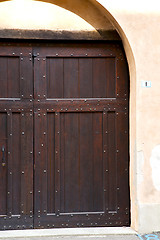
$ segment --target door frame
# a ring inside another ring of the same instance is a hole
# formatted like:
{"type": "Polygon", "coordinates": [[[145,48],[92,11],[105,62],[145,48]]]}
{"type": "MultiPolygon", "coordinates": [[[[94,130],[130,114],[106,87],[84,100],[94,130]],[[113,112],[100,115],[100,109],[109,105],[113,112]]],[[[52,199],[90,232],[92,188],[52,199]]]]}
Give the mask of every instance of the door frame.
{"type": "MultiPolygon", "coordinates": [[[[21,40],[15,41],[17,40],[13,41],[8,41],[12,43],[13,42],[21,43],[25,45],[29,45],[28,44],[32,46],[33,45],[37,43],[37,44],[42,45],[48,43],[49,45],[50,41],[45,41],[47,40],[42,41],[41,39],[41,41],[33,40],[29,40],[29,44],[27,40],[21,40]]],[[[68,41],[71,42],[75,42],[80,43],[78,42],[83,43],[84,43],[88,42],[92,44],[92,43],[96,42],[100,43],[104,42],[103,43],[106,41],[96,41],[92,40],[88,41],[80,41],[76,40],[78,41],[72,40],[68,41]]],[[[128,92],[129,93],[130,93],[129,89],[128,92]]],[[[52,42],[54,42],[53,40],[52,42]]],[[[64,42],[63,40],[62,42],[64,42]]],[[[118,41],[119,43],[119,40],[118,41]]],[[[128,180],[129,182],[129,179],[128,180]]]]}

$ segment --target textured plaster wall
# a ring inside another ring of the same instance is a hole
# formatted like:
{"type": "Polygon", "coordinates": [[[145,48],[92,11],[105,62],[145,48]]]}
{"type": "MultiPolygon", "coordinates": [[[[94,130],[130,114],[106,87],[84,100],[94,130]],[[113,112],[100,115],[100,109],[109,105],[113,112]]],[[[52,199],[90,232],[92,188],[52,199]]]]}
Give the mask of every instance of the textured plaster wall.
{"type": "Polygon", "coordinates": [[[130,178],[131,200],[131,224],[133,228],[142,232],[152,231],[156,231],[160,230],[160,139],[160,112],[159,108],[160,100],[160,14],[160,4],[159,0],[136,0],[132,1],[124,0],[63,0],[49,0],[40,2],[29,0],[13,0],[11,1],[1,1],[0,6],[0,29],[12,28],[29,29],[69,30],[74,31],[80,30],[93,31],[100,29],[105,29],[110,30],[116,28],[122,38],[128,61],[130,74],[130,178]],[[147,80],[151,81],[151,88],[141,88],[141,80],[147,80]],[[18,8],[15,7],[18,2],[18,8]]]}
{"type": "Polygon", "coordinates": [[[131,99],[130,104],[131,108],[130,117],[131,143],[130,142],[131,152],[131,182],[132,216],[132,226],[139,231],[156,231],[160,230],[160,158],[160,125],[159,121],[160,115],[159,107],[160,99],[160,56],[160,25],[158,24],[160,21],[160,4],[159,0],[148,1],[143,1],[107,0],[98,0],[112,15],[116,19],[115,26],[116,26],[118,22],[122,38],[125,46],[131,45],[132,53],[126,49],[126,53],[129,61],[131,80],[131,99]],[[141,80],[150,80],[152,85],[151,88],[141,88],[141,80]],[[135,71],[132,67],[133,57],[135,61],[135,71]],[[125,34],[124,37],[123,30],[125,34]]]}

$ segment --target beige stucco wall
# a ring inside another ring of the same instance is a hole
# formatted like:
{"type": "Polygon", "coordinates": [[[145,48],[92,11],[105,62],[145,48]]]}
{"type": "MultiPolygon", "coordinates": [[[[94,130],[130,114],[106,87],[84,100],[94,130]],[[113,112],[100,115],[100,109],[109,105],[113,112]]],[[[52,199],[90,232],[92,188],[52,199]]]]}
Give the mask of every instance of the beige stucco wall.
{"type": "Polygon", "coordinates": [[[159,56],[160,52],[160,25],[158,24],[160,20],[160,3],[158,0],[150,1],[144,1],[106,0],[97,0],[105,7],[106,7],[119,24],[123,31],[119,27],[122,38],[126,47],[126,52],[129,61],[131,80],[131,87],[130,91],[131,95],[130,107],[131,105],[130,117],[131,143],[130,141],[131,157],[131,183],[130,181],[131,189],[132,211],[131,217],[132,227],[142,232],[155,231],[160,230],[160,146],[160,125],[159,121],[160,113],[159,109],[160,95],[159,91],[160,83],[159,79],[160,73],[160,60],[159,56]],[[151,88],[141,88],[141,80],[151,81],[151,88]],[[128,50],[130,44],[132,52],[128,50]],[[135,67],[133,62],[135,59],[135,67]]]}
{"type": "Polygon", "coordinates": [[[160,114],[159,106],[160,100],[160,32],[160,4],[159,0],[136,0],[132,1],[124,0],[63,0],[61,1],[61,6],[58,6],[58,0],[41,1],[49,3],[42,3],[38,6],[39,1],[25,0],[15,0],[11,1],[1,1],[0,6],[0,29],[40,29],[80,31],[96,31],[99,29],[117,29],[123,41],[128,61],[130,73],[130,178],[131,200],[131,226],[138,231],[143,232],[160,231],[160,120],[159,122],[160,114]],[[147,80],[151,81],[151,88],[141,88],[141,80],[147,80]],[[17,1],[19,8],[14,7],[17,1]],[[54,2],[55,5],[49,4],[54,2]],[[30,4],[34,6],[32,9],[30,4]]]}

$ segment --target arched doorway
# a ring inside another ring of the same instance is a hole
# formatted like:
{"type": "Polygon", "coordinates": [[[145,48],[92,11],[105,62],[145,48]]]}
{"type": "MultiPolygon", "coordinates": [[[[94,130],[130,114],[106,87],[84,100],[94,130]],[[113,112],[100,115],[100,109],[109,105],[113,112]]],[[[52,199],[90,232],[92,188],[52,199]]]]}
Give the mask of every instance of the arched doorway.
{"type": "Polygon", "coordinates": [[[3,86],[1,96],[1,119],[3,132],[2,137],[2,171],[3,181],[2,193],[4,197],[1,204],[3,217],[1,225],[2,229],[62,227],[109,226],[129,226],[129,220],[128,147],[128,108],[129,80],[127,63],[121,42],[79,42],[72,42],[68,43],[64,41],[60,43],[29,43],[9,44],[1,47],[1,81],[3,86]]]}

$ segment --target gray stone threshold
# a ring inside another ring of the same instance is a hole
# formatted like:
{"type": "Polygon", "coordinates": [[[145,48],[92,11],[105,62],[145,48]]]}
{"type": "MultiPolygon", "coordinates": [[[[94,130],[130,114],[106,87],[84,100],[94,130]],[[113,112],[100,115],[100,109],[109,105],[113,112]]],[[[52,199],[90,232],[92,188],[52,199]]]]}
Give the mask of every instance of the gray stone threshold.
{"type": "Polygon", "coordinates": [[[138,233],[129,227],[97,227],[95,228],[74,228],[54,229],[43,229],[23,230],[12,230],[0,231],[0,239],[9,238],[17,238],[38,237],[46,237],[73,236],[95,236],[114,235],[135,235],[138,233]]]}

